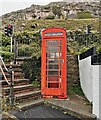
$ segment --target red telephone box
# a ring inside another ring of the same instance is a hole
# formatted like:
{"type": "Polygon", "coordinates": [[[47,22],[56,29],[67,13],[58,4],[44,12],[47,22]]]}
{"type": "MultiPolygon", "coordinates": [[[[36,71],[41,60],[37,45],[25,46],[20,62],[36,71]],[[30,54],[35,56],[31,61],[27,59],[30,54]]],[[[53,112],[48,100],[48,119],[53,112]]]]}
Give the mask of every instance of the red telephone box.
{"type": "Polygon", "coordinates": [[[63,98],[63,99],[67,98],[66,92],[67,93],[66,89],[67,85],[66,74],[66,50],[67,52],[66,45],[66,30],[62,28],[49,28],[42,31],[42,57],[41,74],[41,92],[44,98],[50,98],[56,96],[59,98],[63,98]]]}

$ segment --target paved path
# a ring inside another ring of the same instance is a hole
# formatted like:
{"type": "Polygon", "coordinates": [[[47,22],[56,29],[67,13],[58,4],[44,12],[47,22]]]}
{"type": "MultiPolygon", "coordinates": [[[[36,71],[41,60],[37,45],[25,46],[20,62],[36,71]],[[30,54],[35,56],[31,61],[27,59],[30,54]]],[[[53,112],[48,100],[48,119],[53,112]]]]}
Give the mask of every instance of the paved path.
{"type": "Polygon", "coordinates": [[[94,120],[96,119],[96,116],[91,113],[91,106],[92,105],[88,104],[88,100],[87,102],[86,99],[79,96],[75,96],[74,98],[74,96],[71,98],[66,100],[60,99],[62,100],[58,99],[50,99],[49,98],[48,103],[56,107],[61,108],[67,111],[68,113],[69,114],[79,118],[86,118],[84,119],[88,118],[94,120]]]}
{"type": "Polygon", "coordinates": [[[22,120],[20,119],[25,118],[27,120],[27,118],[30,119],[28,118],[32,118],[36,120],[38,118],[44,118],[48,120],[49,118],[53,118],[51,119],[55,118],[59,118],[60,120],[65,119],[63,120],[67,119],[66,120],[68,119],[73,120],[80,120],[78,119],[77,119],[69,115],[66,115],[62,113],[62,111],[57,110],[49,106],[41,105],[37,106],[34,106],[33,108],[25,110],[26,111],[21,111],[16,113],[15,115],[18,119],[22,120]]]}

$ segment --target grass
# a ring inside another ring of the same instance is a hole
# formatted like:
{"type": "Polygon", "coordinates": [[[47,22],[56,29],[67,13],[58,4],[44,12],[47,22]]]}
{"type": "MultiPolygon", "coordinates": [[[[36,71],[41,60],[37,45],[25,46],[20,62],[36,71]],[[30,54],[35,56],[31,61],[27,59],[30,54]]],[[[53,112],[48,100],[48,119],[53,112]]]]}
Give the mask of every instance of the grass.
{"type": "Polygon", "coordinates": [[[36,81],[33,81],[32,84],[35,88],[40,88],[41,84],[40,86],[40,82],[36,81]]]}
{"type": "Polygon", "coordinates": [[[80,96],[83,100],[84,98],[85,103],[83,104],[92,106],[92,102],[89,101],[86,97],[83,92],[80,84],[75,86],[71,85],[69,87],[69,91],[68,89],[69,95],[69,97],[72,98],[76,95],[76,96],[80,96]]]}
{"type": "MultiPolygon", "coordinates": [[[[68,30],[73,30],[80,29],[84,30],[86,25],[90,24],[92,26],[92,30],[97,31],[99,30],[99,19],[97,18],[93,19],[93,18],[89,19],[74,19],[62,20],[58,19],[60,20],[41,20],[43,19],[39,20],[35,20],[23,21],[22,23],[25,23],[26,24],[24,28],[22,29],[24,30],[28,30],[33,31],[42,30],[43,28],[54,27],[62,27],[67,29],[68,30]],[[31,28],[31,25],[35,24],[36,22],[38,26],[39,27],[34,28],[36,29],[31,28]]],[[[17,24],[19,27],[21,25],[21,22],[19,22],[17,24]]]]}
{"type": "Polygon", "coordinates": [[[70,85],[68,91],[71,96],[76,94],[80,96],[84,97],[84,94],[81,88],[80,84],[76,85],[77,86],[70,85]]]}
{"type": "Polygon", "coordinates": [[[78,12],[78,17],[79,19],[84,18],[92,18],[92,16],[90,12],[82,11],[84,12],[78,12]]]}

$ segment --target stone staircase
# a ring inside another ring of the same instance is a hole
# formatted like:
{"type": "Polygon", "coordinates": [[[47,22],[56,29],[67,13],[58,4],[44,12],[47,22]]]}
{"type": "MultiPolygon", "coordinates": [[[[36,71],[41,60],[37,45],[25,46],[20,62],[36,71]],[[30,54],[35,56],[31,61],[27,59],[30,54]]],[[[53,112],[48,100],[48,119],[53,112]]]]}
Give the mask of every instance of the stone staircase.
{"type": "MultiPolygon", "coordinates": [[[[12,68],[14,72],[14,95],[17,103],[20,103],[27,102],[27,101],[36,99],[41,98],[41,94],[40,89],[36,88],[31,84],[29,83],[29,79],[25,79],[23,72],[20,65],[14,64],[13,63],[12,68]]],[[[10,91],[10,87],[4,78],[2,74],[2,80],[0,80],[0,84],[2,87],[2,97],[9,96],[10,91]]],[[[3,71],[4,71],[7,78],[10,83],[10,73],[9,75],[3,67],[3,71]]],[[[10,64],[8,64],[5,66],[9,69],[10,68],[10,64]]]]}

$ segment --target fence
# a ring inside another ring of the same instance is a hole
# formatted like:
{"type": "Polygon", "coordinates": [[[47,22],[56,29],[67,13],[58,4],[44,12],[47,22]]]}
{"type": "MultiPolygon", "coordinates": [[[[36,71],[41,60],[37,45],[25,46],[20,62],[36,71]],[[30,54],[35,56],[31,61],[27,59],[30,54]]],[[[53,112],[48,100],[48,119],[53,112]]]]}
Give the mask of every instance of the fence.
{"type": "MultiPolygon", "coordinates": [[[[100,37],[101,39],[101,33],[97,33],[83,34],[78,33],[74,32],[67,32],[67,46],[71,48],[74,48],[72,49],[76,52],[80,52],[82,49],[86,48],[84,49],[91,48],[93,46],[100,47],[101,43],[100,37]]],[[[15,37],[14,40],[15,38],[14,43],[14,49],[15,57],[31,57],[32,54],[35,48],[34,46],[31,46],[31,43],[34,41],[36,41],[36,42],[39,41],[40,41],[41,44],[41,41],[39,37],[38,39],[40,40],[37,40],[37,41],[35,39],[33,40],[33,38],[23,38],[19,39],[15,37]]],[[[40,32],[39,35],[40,37],[40,32]]],[[[36,46],[39,47],[41,46],[36,46]]]]}
{"type": "MultiPolygon", "coordinates": [[[[13,108],[14,104],[14,96],[13,92],[14,78],[14,72],[12,68],[12,64],[10,67],[10,69],[7,68],[1,56],[0,57],[0,61],[2,64],[0,66],[0,70],[1,70],[3,77],[4,75],[4,81],[5,79],[7,83],[10,87],[10,91],[9,96],[10,104],[13,108]],[[8,80],[4,71],[2,67],[3,66],[7,73],[10,74],[10,81],[8,80]]],[[[3,97],[1,94],[0,97],[4,98],[3,97]]]]}
{"type": "MultiPolygon", "coordinates": [[[[87,49],[88,48],[92,48],[90,47],[96,46],[97,48],[101,46],[101,39],[100,41],[101,37],[101,33],[97,33],[83,34],[78,34],[70,32],[67,34],[67,37],[68,42],[67,46],[68,44],[71,45],[72,43],[72,46],[75,52],[80,52],[83,48],[87,49]]],[[[98,51],[99,53],[99,50],[98,51]]]]}

